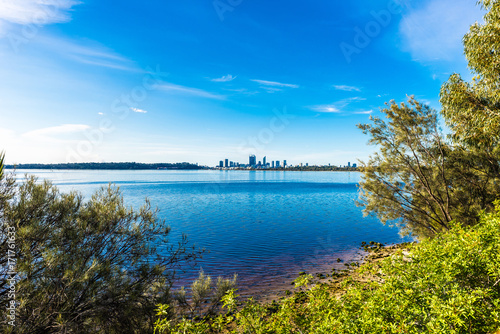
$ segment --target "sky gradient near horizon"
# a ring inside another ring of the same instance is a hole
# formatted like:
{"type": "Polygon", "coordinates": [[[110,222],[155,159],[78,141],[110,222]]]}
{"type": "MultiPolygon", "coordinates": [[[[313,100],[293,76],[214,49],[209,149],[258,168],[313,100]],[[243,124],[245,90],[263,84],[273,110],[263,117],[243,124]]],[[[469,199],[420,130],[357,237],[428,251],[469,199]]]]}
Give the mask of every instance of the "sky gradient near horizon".
{"type": "Polygon", "coordinates": [[[247,163],[249,154],[256,154],[258,160],[287,160],[289,164],[344,164],[366,159],[373,149],[356,125],[365,122],[391,99],[401,102],[411,95],[439,110],[439,88],[454,71],[470,79],[460,41],[472,23],[482,20],[483,11],[471,0],[437,0],[289,1],[235,0],[183,1],[153,0],[145,2],[126,0],[115,2],[92,0],[0,0],[0,121],[0,151],[5,150],[7,163],[108,162],[128,161],[147,162],[189,162],[212,166],[224,159],[247,163]]]}

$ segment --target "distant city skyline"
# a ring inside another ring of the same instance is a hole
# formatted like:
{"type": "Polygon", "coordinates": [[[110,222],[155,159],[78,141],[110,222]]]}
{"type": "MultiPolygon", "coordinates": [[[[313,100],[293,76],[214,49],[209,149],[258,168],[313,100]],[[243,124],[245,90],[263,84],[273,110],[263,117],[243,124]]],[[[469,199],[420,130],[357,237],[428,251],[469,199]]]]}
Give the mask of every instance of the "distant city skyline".
{"type": "MultiPolygon", "coordinates": [[[[259,158],[256,155],[252,154],[248,156],[248,162],[231,161],[228,157],[220,161],[214,166],[217,168],[245,168],[249,167],[256,168],[276,168],[298,166],[309,166],[309,162],[288,163],[287,159],[281,160],[271,160],[271,162],[267,162],[267,156],[263,156],[262,161],[257,159],[259,158]]],[[[311,164],[311,166],[326,166],[351,167],[356,168],[358,163],[352,163],[348,160],[346,164],[337,164],[339,165],[329,163],[327,164],[311,164]]]]}
{"type": "Polygon", "coordinates": [[[483,11],[471,0],[439,0],[283,1],[234,1],[223,11],[210,1],[124,1],[64,0],[52,1],[25,0],[8,2],[0,6],[0,77],[0,151],[5,150],[7,163],[128,162],[187,162],[216,167],[224,156],[243,163],[251,153],[271,161],[305,162],[317,165],[354,163],[356,159],[366,160],[376,148],[367,145],[368,138],[355,125],[368,122],[369,115],[380,116],[379,110],[388,100],[405,101],[408,94],[438,110],[440,85],[455,71],[470,79],[460,41],[472,23],[482,20],[483,11]]]}

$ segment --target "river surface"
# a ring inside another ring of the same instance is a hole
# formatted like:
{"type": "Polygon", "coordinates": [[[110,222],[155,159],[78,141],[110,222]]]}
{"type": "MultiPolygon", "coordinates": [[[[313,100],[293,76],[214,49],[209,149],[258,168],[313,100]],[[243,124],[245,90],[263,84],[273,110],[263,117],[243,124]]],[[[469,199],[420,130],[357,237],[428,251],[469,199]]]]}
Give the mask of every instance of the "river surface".
{"type": "Polygon", "coordinates": [[[339,268],[343,263],[337,263],[337,257],[346,262],[360,257],[359,247],[362,241],[375,241],[390,244],[411,240],[399,236],[397,229],[384,226],[374,217],[363,217],[362,209],[354,204],[358,194],[357,186],[361,173],[355,172],[236,171],[204,170],[192,171],[152,170],[144,171],[83,171],[17,170],[17,177],[22,178],[25,173],[33,174],[42,179],[49,179],[63,191],[76,190],[82,192],[87,199],[98,189],[111,183],[119,187],[127,204],[136,207],[142,206],[146,197],[160,210],[160,215],[172,227],[171,240],[175,241],[182,233],[187,234],[189,241],[208,250],[195,268],[188,268],[183,275],[183,282],[187,284],[202,269],[208,275],[230,277],[236,273],[242,294],[267,292],[288,287],[300,271],[327,273],[333,267],[339,268]]]}

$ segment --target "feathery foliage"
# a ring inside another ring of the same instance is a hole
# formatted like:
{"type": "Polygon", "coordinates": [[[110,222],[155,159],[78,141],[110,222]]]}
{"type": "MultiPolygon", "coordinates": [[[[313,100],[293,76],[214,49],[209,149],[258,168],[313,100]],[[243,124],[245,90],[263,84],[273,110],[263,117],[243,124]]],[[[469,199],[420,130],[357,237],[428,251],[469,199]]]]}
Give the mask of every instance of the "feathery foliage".
{"type": "Polygon", "coordinates": [[[442,111],[446,121],[453,131],[453,135],[456,140],[469,146],[478,147],[496,154],[500,137],[500,0],[482,0],[477,2],[488,12],[484,15],[484,24],[475,23],[471,26],[469,31],[463,38],[465,55],[468,62],[468,67],[475,75],[471,82],[464,81],[459,74],[453,74],[441,89],[441,103],[443,107],[442,111]]]}
{"type": "Polygon", "coordinates": [[[125,206],[119,190],[113,187],[103,188],[85,202],[81,194],[74,192],[63,194],[48,181],[39,182],[33,177],[29,177],[18,186],[1,179],[2,248],[0,261],[1,267],[0,304],[5,305],[10,302],[7,279],[13,277],[5,269],[7,258],[6,231],[15,230],[15,299],[17,307],[15,327],[8,324],[6,310],[2,307],[2,321],[0,325],[3,333],[150,333],[153,329],[156,304],[169,302],[171,282],[176,268],[183,262],[197,258],[198,252],[188,249],[185,238],[176,245],[168,243],[169,228],[147,201],[138,211],[125,206]]]}
{"type": "Polygon", "coordinates": [[[376,117],[370,117],[372,123],[357,125],[363,132],[371,136],[369,143],[379,147],[379,151],[372,156],[369,161],[361,163],[362,179],[359,185],[360,197],[358,204],[364,206],[364,214],[374,214],[383,222],[396,224],[403,233],[413,232],[416,236],[431,236],[449,229],[451,221],[457,220],[466,225],[477,224],[479,212],[486,208],[493,209],[493,202],[500,193],[500,185],[494,170],[489,169],[491,156],[478,149],[466,149],[445,139],[438,127],[438,115],[436,111],[410,97],[407,104],[397,104],[393,101],[380,111],[386,115],[386,120],[376,117]]]}
{"type": "Polygon", "coordinates": [[[389,118],[387,123],[378,118],[372,118],[373,125],[362,124],[358,127],[371,136],[370,143],[380,146],[380,151],[362,165],[363,180],[360,184],[361,190],[360,204],[365,207],[365,213],[375,214],[384,222],[393,221],[406,231],[425,236],[432,235],[449,229],[452,219],[468,226],[477,223],[479,211],[493,209],[493,201],[500,196],[500,10],[500,0],[483,0],[478,2],[487,12],[484,17],[485,24],[473,24],[464,38],[465,53],[469,67],[476,75],[470,83],[466,82],[457,74],[453,74],[441,89],[442,116],[452,131],[449,142],[438,130],[438,113],[410,98],[407,104],[398,105],[393,102],[381,111],[389,118]]]}

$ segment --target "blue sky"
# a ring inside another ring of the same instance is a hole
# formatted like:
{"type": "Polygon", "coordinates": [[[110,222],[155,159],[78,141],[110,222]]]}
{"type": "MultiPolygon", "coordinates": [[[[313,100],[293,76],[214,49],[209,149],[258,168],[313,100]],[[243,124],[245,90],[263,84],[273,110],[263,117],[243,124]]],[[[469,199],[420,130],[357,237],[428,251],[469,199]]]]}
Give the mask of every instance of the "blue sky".
{"type": "Polygon", "coordinates": [[[367,158],[374,148],[366,145],[368,138],[356,128],[356,124],[365,122],[390,100],[404,101],[409,94],[439,110],[439,87],[454,71],[469,77],[460,40],[471,24],[481,20],[483,14],[473,0],[295,1],[229,0],[185,1],[11,0],[5,0],[0,3],[0,112],[0,150],[6,150],[8,163],[98,161],[189,162],[212,165],[225,158],[247,163],[249,154],[256,154],[259,161],[265,154],[268,160],[286,160],[290,163],[341,164],[367,158]]]}

